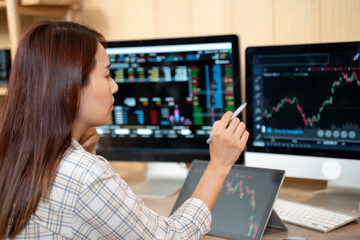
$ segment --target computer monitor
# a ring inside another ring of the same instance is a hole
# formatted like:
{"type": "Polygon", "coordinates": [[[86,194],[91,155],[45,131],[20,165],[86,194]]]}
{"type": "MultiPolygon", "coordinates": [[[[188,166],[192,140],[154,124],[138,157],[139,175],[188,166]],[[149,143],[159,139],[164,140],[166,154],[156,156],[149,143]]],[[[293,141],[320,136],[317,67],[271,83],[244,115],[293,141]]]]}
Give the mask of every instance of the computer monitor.
{"type": "Polygon", "coordinates": [[[10,73],[11,63],[10,50],[6,49],[0,49],[0,86],[6,86],[8,83],[10,73]]]}
{"type": "Polygon", "coordinates": [[[246,98],[248,103],[246,121],[250,134],[245,157],[245,165],[252,166],[286,169],[286,176],[292,177],[328,180],[328,188],[338,189],[337,194],[335,190],[327,191],[330,195],[319,195],[316,199],[322,199],[327,206],[337,208],[349,207],[353,209],[359,209],[360,195],[360,70],[360,42],[343,42],[339,43],[326,43],[316,44],[251,47],[246,49],[246,98]]]}
{"type": "MultiPolygon", "coordinates": [[[[239,44],[237,35],[222,35],[213,36],[161,39],[107,42],[106,51],[111,62],[110,72],[113,79],[118,85],[118,91],[115,95],[114,109],[110,123],[97,129],[100,136],[97,152],[111,160],[143,161],[150,162],[176,162],[189,163],[196,159],[209,160],[209,147],[206,141],[211,131],[213,122],[219,119],[227,111],[233,111],[240,103],[240,79],[239,44]]],[[[164,172],[169,171],[168,168],[156,166],[157,170],[164,172]]],[[[183,176],[182,182],[186,178],[187,171],[183,176]]],[[[243,155],[237,162],[243,162],[243,155]]]]}

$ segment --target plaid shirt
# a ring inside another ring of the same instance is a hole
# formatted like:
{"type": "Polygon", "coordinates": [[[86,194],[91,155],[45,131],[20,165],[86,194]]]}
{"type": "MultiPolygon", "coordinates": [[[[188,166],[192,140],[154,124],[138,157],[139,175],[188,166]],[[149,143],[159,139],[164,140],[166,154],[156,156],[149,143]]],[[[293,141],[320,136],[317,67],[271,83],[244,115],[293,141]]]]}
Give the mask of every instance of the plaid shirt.
{"type": "Polygon", "coordinates": [[[121,178],[103,157],[93,155],[85,151],[79,143],[74,140],[71,147],[67,151],[60,165],[51,191],[50,198],[46,202],[42,201],[24,229],[15,239],[148,239],[198,239],[210,230],[211,214],[207,207],[201,200],[193,198],[187,200],[173,215],[168,218],[160,216],[145,206],[142,200],[136,197],[125,181],[121,178]]]}

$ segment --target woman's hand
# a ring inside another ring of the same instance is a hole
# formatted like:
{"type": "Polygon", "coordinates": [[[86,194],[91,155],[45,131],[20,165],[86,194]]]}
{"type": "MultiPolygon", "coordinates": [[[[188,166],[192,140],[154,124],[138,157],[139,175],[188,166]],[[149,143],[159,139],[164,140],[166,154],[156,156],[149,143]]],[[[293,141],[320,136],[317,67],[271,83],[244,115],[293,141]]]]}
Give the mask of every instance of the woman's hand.
{"type": "Polygon", "coordinates": [[[99,135],[97,132],[95,127],[91,127],[83,134],[79,140],[79,142],[85,150],[95,155],[96,155],[96,144],[98,143],[99,139],[99,135]]]}
{"type": "Polygon", "coordinates": [[[228,126],[229,121],[232,115],[232,112],[226,112],[222,118],[214,123],[212,130],[211,135],[214,135],[211,143],[210,144],[210,164],[211,164],[217,167],[223,167],[229,170],[237,160],[244,149],[249,135],[248,131],[245,128],[245,124],[236,117],[232,120],[228,126]]]}
{"type": "Polygon", "coordinates": [[[244,149],[249,135],[248,131],[245,130],[245,123],[240,122],[239,118],[234,118],[228,126],[229,121],[232,115],[232,112],[227,112],[222,118],[214,123],[211,134],[213,138],[210,144],[210,162],[192,195],[192,197],[200,199],[206,204],[210,211],[212,211],[222,187],[223,183],[231,168],[238,158],[244,149]]]}

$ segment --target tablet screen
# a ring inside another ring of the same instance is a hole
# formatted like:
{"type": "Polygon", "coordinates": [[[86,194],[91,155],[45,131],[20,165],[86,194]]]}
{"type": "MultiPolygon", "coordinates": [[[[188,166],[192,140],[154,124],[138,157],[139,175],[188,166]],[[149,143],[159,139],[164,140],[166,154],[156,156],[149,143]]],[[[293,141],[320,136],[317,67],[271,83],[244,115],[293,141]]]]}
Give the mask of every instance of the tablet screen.
{"type": "MultiPolygon", "coordinates": [[[[274,202],[276,198],[284,177],[284,171],[258,168],[247,167],[239,165],[234,165],[224,182],[219,196],[213,209],[212,216],[211,231],[207,234],[230,239],[261,239],[269,218],[272,211],[274,202]]],[[[186,180],[175,204],[173,208],[172,213],[187,199],[190,197],[206,168],[208,163],[207,161],[194,160],[186,180]]]]}

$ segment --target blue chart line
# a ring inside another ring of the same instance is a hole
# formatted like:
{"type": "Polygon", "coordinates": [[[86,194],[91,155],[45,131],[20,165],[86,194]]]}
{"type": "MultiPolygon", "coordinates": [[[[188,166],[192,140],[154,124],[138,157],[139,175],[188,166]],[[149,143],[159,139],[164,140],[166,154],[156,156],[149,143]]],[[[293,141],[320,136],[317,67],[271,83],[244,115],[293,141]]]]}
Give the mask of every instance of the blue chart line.
{"type": "Polygon", "coordinates": [[[205,67],[205,81],[206,85],[207,101],[207,106],[210,110],[211,107],[210,96],[211,95],[210,92],[210,82],[209,71],[209,67],[207,64],[205,67]]]}
{"type": "Polygon", "coordinates": [[[214,87],[216,91],[216,92],[214,95],[214,107],[218,109],[222,109],[223,108],[222,89],[222,85],[221,70],[221,66],[219,65],[214,65],[212,71],[213,69],[213,77],[216,83],[216,84],[214,87]]]}
{"type": "Polygon", "coordinates": [[[137,116],[137,117],[139,124],[143,125],[144,123],[144,112],[141,110],[135,110],[134,112],[137,116]]]}

